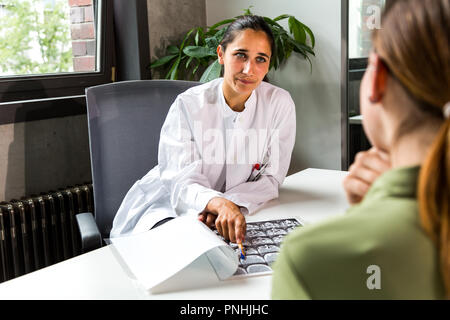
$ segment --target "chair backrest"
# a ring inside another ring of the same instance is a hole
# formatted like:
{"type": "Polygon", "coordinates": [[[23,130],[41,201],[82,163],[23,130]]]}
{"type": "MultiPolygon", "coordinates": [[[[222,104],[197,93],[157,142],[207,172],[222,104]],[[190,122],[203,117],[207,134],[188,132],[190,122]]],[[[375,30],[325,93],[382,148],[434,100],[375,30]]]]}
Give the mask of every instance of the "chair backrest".
{"type": "Polygon", "coordinates": [[[189,88],[201,84],[197,82],[174,80],[138,80],[119,82],[91,87],[86,89],[89,137],[96,223],[103,237],[109,237],[113,219],[124,197],[131,186],[157,164],[158,158],[158,148],[161,128],[170,107],[178,95],[189,88]]]}

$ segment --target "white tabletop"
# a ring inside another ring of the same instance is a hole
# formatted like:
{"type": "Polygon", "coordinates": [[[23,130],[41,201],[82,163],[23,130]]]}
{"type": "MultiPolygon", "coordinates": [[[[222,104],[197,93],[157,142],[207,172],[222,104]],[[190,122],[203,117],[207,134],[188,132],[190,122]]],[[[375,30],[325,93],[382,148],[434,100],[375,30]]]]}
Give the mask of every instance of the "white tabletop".
{"type": "MultiPolygon", "coordinates": [[[[271,276],[258,276],[220,281],[205,287],[160,294],[153,294],[142,289],[127,273],[120,263],[112,246],[107,246],[5,282],[0,285],[0,299],[136,299],[185,299],[204,300],[221,299],[225,300],[236,299],[244,299],[257,300],[270,299],[271,281],[271,276]]],[[[344,213],[348,206],[342,186],[342,180],[348,172],[320,169],[307,169],[286,178],[284,183],[280,190],[279,198],[268,203],[254,215],[247,217],[247,221],[256,221],[294,217],[299,218],[305,225],[318,222],[330,216],[344,213]]]]}

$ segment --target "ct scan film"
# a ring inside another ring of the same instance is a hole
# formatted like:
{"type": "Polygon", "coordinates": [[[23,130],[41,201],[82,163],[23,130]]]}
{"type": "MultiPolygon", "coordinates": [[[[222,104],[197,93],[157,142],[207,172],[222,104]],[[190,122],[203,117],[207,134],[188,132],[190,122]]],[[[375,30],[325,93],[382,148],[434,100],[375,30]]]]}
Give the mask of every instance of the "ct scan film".
{"type": "MultiPolygon", "coordinates": [[[[243,246],[245,253],[245,258],[240,258],[240,263],[236,272],[232,277],[237,277],[255,275],[268,274],[272,273],[271,265],[276,259],[283,239],[289,232],[302,225],[296,218],[289,218],[287,219],[280,219],[267,221],[253,222],[247,222],[247,230],[245,240],[243,246]]],[[[230,246],[234,249],[237,255],[241,257],[240,249],[236,243],[228,242],[230,246]]],[[[220,236],[217,230],[214,231],[220,236]]]]}

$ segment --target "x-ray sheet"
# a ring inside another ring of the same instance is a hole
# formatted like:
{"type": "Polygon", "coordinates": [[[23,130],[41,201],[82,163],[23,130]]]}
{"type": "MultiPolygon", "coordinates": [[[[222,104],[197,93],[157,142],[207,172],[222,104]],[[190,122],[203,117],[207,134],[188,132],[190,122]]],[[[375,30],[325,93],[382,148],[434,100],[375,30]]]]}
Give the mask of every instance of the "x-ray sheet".
{"type": "MultiPolygon", "coordinates": [[[[267,274],[271,274],[272,270],[271,266],[276,259],[283,239],[286,235],[301,224],[297,219],[293,218],[283,219],[255,222],[247,222],[247,226],[246,239],[243,244],[246,255],[245,259],[241,259],[238,268],[232,277],[237,277],[267,274]]],[[[230,242],[228,243],[235,251],[238,256],[240,256],[240,251],[237,244],[230,242]]],[[[215,231],[217,235],[219,233],[215,231]]]]}

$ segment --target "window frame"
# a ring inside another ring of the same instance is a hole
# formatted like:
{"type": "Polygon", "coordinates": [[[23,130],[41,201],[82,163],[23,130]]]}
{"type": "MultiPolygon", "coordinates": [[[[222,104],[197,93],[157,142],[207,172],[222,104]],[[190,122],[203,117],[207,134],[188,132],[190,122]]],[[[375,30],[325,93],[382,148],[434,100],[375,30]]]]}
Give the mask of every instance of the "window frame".
{"type": "Polygon", "coordinates": [[[349,81],[356,81],[361,80],[366,70],[368,62],[368,57],[364,57],[366,58],[350,58],[349,61],[348,67],[349,77],[349,81]]]}
{"type": "Polygon", "coordinates": [[[113,12],[112,1],[102,0],[101,6],[96,6],[96,10],[102,10],[96,15],[100,20],[99,27],[96,35],[97,41],[101,41],[100,46],[100,52],[96,54],[100,56],[100,70],[92,72],[71,72],[58,74],[25,75],[5,77],[0,78],[0,116],[5,105],[10,106],[16,104],[24,104],[24,101],[30,100],[79,96],[85,94],[85,88],[96,85],[112,82],[114,73],[113,68],[114,51],[113,46],[113,12]]]}

